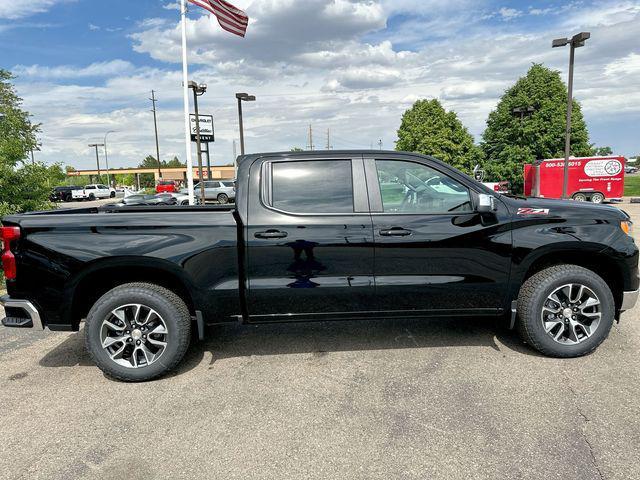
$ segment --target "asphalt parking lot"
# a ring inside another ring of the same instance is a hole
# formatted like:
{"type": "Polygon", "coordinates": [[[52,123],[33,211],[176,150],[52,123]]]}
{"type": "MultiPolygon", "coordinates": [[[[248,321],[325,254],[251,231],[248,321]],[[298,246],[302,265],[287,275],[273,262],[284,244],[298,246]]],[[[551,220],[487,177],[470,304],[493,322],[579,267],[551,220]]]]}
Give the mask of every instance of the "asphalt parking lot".
{"type": "MultiPolygon", "coordinates": [[[[209,330],[209,340],[193,344],[181,368],[165,379],[143,384],[122,384],[108,379],[91,363],[83,347],[83,333],[54,333],[0,328],[0,477],[39,479],[102,478],[339,479],[456,479],[483,478],[640,479],[640,310],[638,306],[615,325],[608,340],[593,354],[579,359],[561,360],[541,357],[521,342],[515,333],[496,329],[492,320],[475,319],[418,321],[406,320],[221,327],[209,330]]],[[[640,223],[640,203],[622,207],[640,223]]]]}

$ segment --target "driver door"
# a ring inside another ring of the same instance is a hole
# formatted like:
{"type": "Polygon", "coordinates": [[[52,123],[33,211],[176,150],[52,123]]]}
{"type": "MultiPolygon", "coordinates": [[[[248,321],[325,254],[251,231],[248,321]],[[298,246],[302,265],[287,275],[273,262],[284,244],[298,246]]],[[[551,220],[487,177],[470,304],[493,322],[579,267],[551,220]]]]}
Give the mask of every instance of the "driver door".
{"type": "Polygon", "coordinates": [[[419,316],[499,313],[504,307],[510,266],[511,232],[503,225],[509,222],[509,214],[499,201],[499,210],[488,219],[475,212],[472,191],[474,182],[455,171],[421,157],[409,157],[405,160],[381,155],[365,159],[374,233],[374,274],[378,310],[402,316],[411,315],[419,316]]]}

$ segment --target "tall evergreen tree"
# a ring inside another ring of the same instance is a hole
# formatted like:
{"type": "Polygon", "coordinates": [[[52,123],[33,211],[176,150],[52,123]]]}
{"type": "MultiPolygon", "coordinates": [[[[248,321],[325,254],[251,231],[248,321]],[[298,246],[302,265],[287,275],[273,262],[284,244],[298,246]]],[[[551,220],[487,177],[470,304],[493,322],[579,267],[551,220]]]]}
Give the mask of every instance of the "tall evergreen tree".
{"type": "Polygon", "coordinates": [[[419,100],[403,114],[401,125],[398,131],[398,140],[396,144],[396,149],[402,151],[410,151],[433,156],[467,173],[471,173],[475,165],[481,161],[482,152],[474,143],[473,137],[464,126],[453,111],[447,112],[436,98],[431,100],[419,100]]]}
{"type": "MultiPolygon", "coordinates": [[[[564,156],[566,117],[566,109],[568,94],[567,87],[562,81],[559,73],[540,64],[534,64],[525,75],[504,93],[496,107],[489,115],[483,138],[482,146],[487,162],[485,166],[488,180],[510,180],[513,192],[521,192],[523,185],[523,164],[546,158],[559,158],[564,156]]],[[[573,107],[571,133],[571,156],[587,156],[592,154],[587,128],[578,102],[573,99],[573,107]]]]}

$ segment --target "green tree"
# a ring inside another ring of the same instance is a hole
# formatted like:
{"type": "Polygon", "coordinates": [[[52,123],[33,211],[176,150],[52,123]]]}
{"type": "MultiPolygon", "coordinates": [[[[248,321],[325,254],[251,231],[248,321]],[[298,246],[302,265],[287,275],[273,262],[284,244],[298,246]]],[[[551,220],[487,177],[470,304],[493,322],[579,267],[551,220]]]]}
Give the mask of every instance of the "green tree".
{"type": "Polygon", "coordinates": [[[296,146],[292,147],[291,147],[290,151],[293,152],[301,152],[305,151],[301,148],[296,146]]]}
{"type": "Polygon", "coordinates": [[[186,163],[181,162],[178,158],[178,157],[174,156],[174,158],[168,162],[164,161],[163,162],[163,166],[169,168],[175,168],[186,167],[186,163]]]}
{"type": "Polygon", "coordinates": [[[593,154],[593,155],[600,156],[609,156],[613,155],[613,151],[611,147],[607,146],[603,147],[596,147],[592,144],[593,154]]]}
{"type": "Polygon", "coordinates": [[[436,98],[432,100],[419,100],[403,114],[395,149],[402,151],[411,151],[433,156],[467,173],[471,173],[476,164],[482,162],[482,152],[474,143],[473,137],[464,126],[453,111],[447,112],[436,98]]]}
{"type": "Polygon", "coordinates": [[[0,69],[0,216],[10,213],[47,209],[53,207],[48,198],[52,187],[64,180],[65,175],[61,165],[48,166],[38,162],[34,164],[26,160],[29,152],[37,145],[36,136],[39,130],[39,125],[31,123],[29,113],[21,108],[22,100],[17,94],[12,82],[14,77],[7,71],[0,69]]]}
{"type": "Polygon", "coordinates": [[[158,167],[158,163],[157,159],[153,156],[152,155],[148,155],[139,165],[140,168],[156,168],[158,167]]]}
{"type": "MultiPolygon", "coordinates": [[[[487,122],[487,127],[483,135],[482,147],[486,158],[485,170],[489,181],[507,180],[511,182],[512,191],[521,193],[523,185],[523,165],[539,159],[558,158],[564,156],[566,117],[566,109],[568,93],[559,73],[540,64],[534,64],[527,73],[503,94],[495,110],[490,113],[487,122]]],[[[570,153],[574,156],[587,156],[592,154],[587,128],[578,102],[573,99],[573,106],[570,153]]]]}

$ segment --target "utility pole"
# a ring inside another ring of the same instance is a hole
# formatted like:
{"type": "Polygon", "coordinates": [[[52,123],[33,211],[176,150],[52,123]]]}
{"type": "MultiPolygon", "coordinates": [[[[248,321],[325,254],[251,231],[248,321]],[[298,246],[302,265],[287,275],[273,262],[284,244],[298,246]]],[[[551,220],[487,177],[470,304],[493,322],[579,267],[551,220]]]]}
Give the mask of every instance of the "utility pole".
{"type": "Polygon", "coordinates": [[[98,182],[100,182],[100,178],[101,174],[100,170],[99,159],[98,147],[104,147],[104,143],[100,144],[98,143],[94,143],[96,144],[89,144],[88,146],[91,148],[95,148],[96,160],[98,176],[98,182]]]}
{"type": "MultiPolygon", "coordinates": [[[[109,172],[108,154],[107,147],[107,138],[110,133],[115,133],[115,131],[111,130],[107,132],[106,133],[104,137],[104,143],[105,163],[107,171],[107,176],[108,184],[111,188],[113,186],[111,183],[109,172]]],[[[115,180],[114,183],[115,185],[115,180]]]]}
{"type": "Polygon", "coordinates": [[[312,125],[310,123],[309,128],[309,150],[313,151],[314,150],[313,139],[312,125]]]}
{"type": "Polygon", "coordinates": [[[151,90],[152,96],[149,100],[153,101],[152,102],[152,109],[154,121],[155,138],[158,167],[158,174],[160,179],[162,179],[161,162],[159,148],[158,132],[157,123],[156,104],[157,100],[155,97],[155,90],[151,90]]]}
{"type": "Polygon", "coordinates": [[[327,135],[326,148],[327,150],[331,150],[332,149],[330,141],[330,130],[328,127],[327,131],[327,135]]]}

